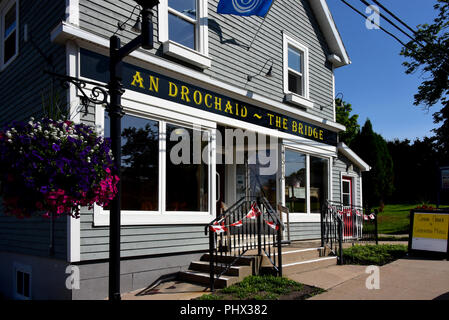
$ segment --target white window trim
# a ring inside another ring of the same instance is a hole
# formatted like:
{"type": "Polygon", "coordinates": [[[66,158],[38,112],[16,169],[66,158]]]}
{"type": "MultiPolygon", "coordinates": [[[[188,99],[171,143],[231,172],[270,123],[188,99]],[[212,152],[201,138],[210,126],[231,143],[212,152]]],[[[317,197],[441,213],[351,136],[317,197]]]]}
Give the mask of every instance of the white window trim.
{"type": "Polygon", "coordinates": [[[14,261],[13,266],[13,274],[12,278],[14,282],[13,287],[13,297],[18,300],[31,300],[32,298],[32,270],[31,266],[22,264],[14,261]],[[17,282],[17,272],[20,272],[29,274],[29,291],[30,297],[27,297],[18,293],[17,282]]]}
{"type": "Polygon", "coordinates": [[[342,193],[343,187],[343,178],[346,177],[351,178],[351,183],[352,191],[351,189],[353,200],[353,206],[359,206],[359,204],[357,200],[358,189],[357,188],[357,184],[356,180],[360,178],[357,174],[350,172],[340,172],[340,202],[343,203],[342,193]]]}
{"type": "Polygon", "coordinates": [[[311,213],[310,210],[310,156],[318,157],[324,159],[328,160],[328,199],[332,199],[332,156],[324,156],[326,155],[311,152],[310,149],[305,148],[301,146],[284,143],[282,146],[282,176],[281,202],[284,207],[286,205],[285,200],[285,151],[289,150],[302,153],[306,156],[306,198],[307,212],[303,213],[289,212],[290,218],[290,223],[303,222],[321,222],[321,215],[317,213],[311,213]]]}
{"type": "Polygon", "coordinates": [[[6,2],[0,6],[0,43],[1,41],[0,50],[0,71],[2,71],[8,67],[17,57],[19,54],[19,38],[20,30],[19,15],[20,5],[19,0],[11,0],[6,2]],[[16,43],[15,41],[16,47],[15,54],[10,59],[7,63],[4,63],[4,48],[5,50],[4,42],[5,20],[5,15],[7,12],[15,3],[16,5],[16,29],[15,27],[16,35],[16,43]]]}
{"type": "Polygon", "coordinates": [[[290,36],[283,32],[283,72],[284,92],[286,101],[308,109],[313,108],[314,102],[310,100],[309,95],[309,49],[304,45],[290,36]],[[288,89],[288,75],[289,71],[288,64],[288,48],[289,46],[293,47],[303,53],[303,68],[304,68],[302,76],[303,78],[303,85],[304,95],[300,95],[296,93],[290,92],[288,89]]]}
{"type": "MultiPolygon", "coordinates": [[[[216,183],[216,159],[215,155],[216,145],[216,123],[203,120],[172,111],[162,109],[156,105],[144,104],[137,101],[145,101],[142,97],[150,98],[146,95],[127,90],[123,98],[123,103],[127,114],[144,117],[152,120],[159,121],[160,127],[159,126],[160,143],[159,150],[165,150],[165,123],[179,124],[191,128],[201,127],[201,129],[210,131],[210,164],[208,172],[208,212],[191,212],[165,211],[165,189],[166,185],[165,178],[165,153],[159,152],[159,211],[121,211],[121,225],[159,225],[182,224],[208,224],[215,216],[215,210],[216,191],[213,187],[216,183]]],[[[94,226],[109,226],[109,211],[103,210],[101,206],[94,205],[94,226]]],[[[97,130],[102,133],[104,132],[104,121],[105,109],[101,106],[96,106],[95,110],[95,115],[97,130]]],[[[164,107],[169,107],[173,106],[173,111],[182,107],[182,105],[166,101],[164,107]]]]}
{"type": "Polygon", "coordinates": [[[168,0],[161,0],[158,6],[158,26],[159,42],[161,42],[163,47],[163,53],[194,65],[204,69],[211,68],[211,60],[209,57],[208,34],[208,23],[207,19],[208,5],[208,0],[197,0],[198,16],[196,24],[196,42],[197,50],[193,50],[173,41],[169,40],[168,23],[168,13],[173,9],[169,9],[168,4],[168,0]]]}

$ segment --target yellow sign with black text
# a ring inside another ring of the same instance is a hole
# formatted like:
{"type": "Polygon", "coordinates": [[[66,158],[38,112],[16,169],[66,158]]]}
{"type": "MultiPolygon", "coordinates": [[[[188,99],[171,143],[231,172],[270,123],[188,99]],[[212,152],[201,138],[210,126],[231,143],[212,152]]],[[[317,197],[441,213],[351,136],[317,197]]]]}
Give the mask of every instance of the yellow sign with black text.
{"type": "Polygon", "coordinates": [[[441,239],[448,239],[449,223],[449,215],[447,214],[418,213],[415,213],[414,217],[413,226],[413,237],[416,238],[441,239]]]}

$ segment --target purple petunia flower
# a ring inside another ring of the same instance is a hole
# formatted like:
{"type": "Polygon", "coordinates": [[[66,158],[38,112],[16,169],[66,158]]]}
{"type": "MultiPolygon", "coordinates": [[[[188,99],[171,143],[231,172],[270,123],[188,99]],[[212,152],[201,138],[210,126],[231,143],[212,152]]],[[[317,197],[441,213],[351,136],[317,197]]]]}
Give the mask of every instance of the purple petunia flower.
{"type": "Polygon", "coordinates": [[[60,146],[57,144],[53,143],[52,148],[55,152],[61,151],[60,150],[60,146]]]}

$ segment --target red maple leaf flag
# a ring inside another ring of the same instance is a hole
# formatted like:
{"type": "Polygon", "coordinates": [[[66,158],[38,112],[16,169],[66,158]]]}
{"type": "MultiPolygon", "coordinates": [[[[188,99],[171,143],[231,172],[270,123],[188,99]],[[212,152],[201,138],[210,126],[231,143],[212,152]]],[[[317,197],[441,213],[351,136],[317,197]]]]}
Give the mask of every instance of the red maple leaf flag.
{"type": "Polygon", "coordinates": [[[268,226],[275,230],[278,230],[279,229],[279,225],[278,225],[273,222],[269,222],[271,221],[264,220],[268,226]]]}
{"type": "Polygon", "coordinates": [[[235,227],[241,227],[243,224],[242,220],[240,220],[232,224],[230,224],[230,226],[235,227]]]}

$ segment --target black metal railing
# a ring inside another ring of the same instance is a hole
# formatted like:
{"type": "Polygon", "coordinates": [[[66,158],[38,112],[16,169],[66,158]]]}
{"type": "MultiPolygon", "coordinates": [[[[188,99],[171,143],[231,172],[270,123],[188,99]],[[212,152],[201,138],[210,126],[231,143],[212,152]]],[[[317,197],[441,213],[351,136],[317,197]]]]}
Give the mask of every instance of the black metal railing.
{"type": "Polygon", "coordinates": [[[344,224],[342,216],[338,214],[337,207],[333,206],[330,202],[326,201],[322,208],[321,217],[321,246],[332,251],[329,253],[336,255],[338,260],[338,264],[343,264],[343,234],[344,224]]]}
{"type": "Polygon", "coordinates": [[[350,205],[346,205],[336,202],[328,201],[327,206],[333,208],[342,219],[344,224],[343,227],[343,242],[364,242],[373,241],[378,242],[377,222],[378,214],[377,210],[371,210],[360,206],[350,205]]]}
{"type": "Polygon", "coordinates": [[[274,269],[278,275],[282,276],[282,261],[281,234],[283,229],[283,225],[276,211],[274,210],[265,197],[244,197],[237,202],[218,217],[206,226],[206,235],[209,231],[209,252],[210,274],[210,287],[213,292],[215,282],[223,275],[234,265],[236,265],[241,257],[247,253],[253,251],[252,254],[260,256],[265,255],[271,263],[274,269]]]}

